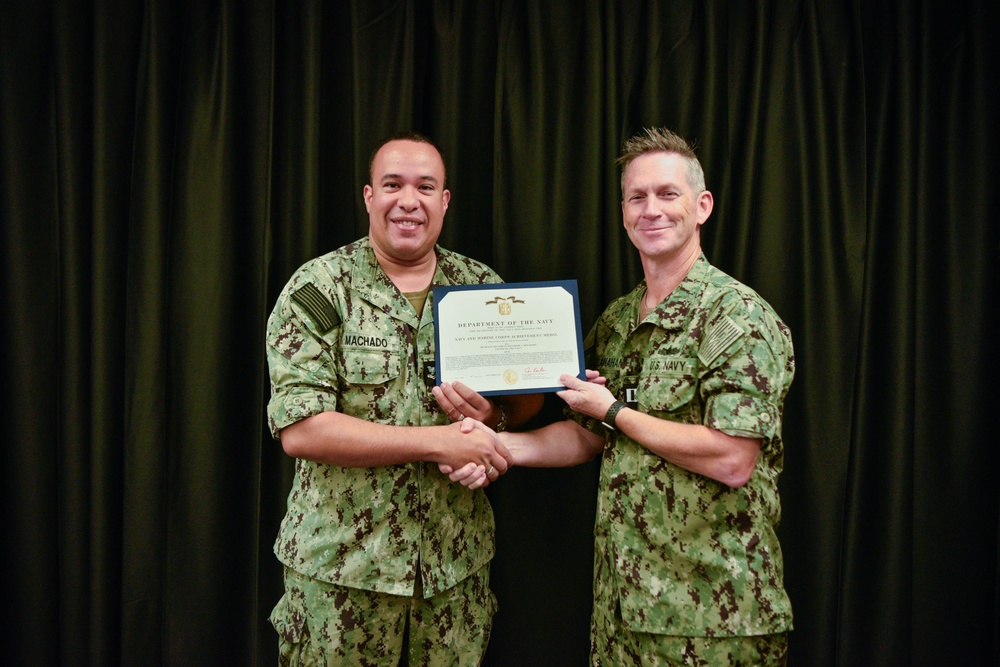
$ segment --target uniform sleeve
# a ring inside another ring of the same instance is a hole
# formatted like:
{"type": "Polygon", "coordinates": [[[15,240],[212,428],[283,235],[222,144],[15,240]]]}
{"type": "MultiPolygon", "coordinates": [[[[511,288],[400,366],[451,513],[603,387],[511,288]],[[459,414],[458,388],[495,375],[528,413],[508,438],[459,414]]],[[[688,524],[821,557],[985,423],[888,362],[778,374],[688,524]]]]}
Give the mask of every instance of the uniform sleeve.
{"type": "Polygon", "coordinates": [[[563,414],[566,419],[574,421],[587,430],[601,437],[607,437],[607,431],[600,420],[572,410],[568,405],[563,408],[563,414]]]}
{"type": "MultiPolygon", "coordinates": [[[[563,409],[563,414],[566,419],[577,422],[581,427],[602,437],[607,437],[607,432],[600,420],[575,411],[567,405],[563,409]]],[[[583,347],[584,347],[585,367],[591,369],[596,369],[596,339],[598,326],[599,322],[593,325],[584,340],[583,347]]]]}
{"type": "Polygon", "coordinates": [[[727,307],[716,309],[708,319],[705,338],[701,341],[698,357],[702,367],[701,389],[704,406],[704,425],[731,435],[763,439],[762,446],[766,448],[775,437],[780,437],[782,407],[794,370],[794,359],[788,330],[772,312],[753,299],[741,297],[727,307]]]}
{"type": "Polygon", "coordinates": [[[268,319],[266,335],[266,351],[271,387],[271,395],[267,408],[268,424],[273,437],[278,438],[281,429],[305,418],[337,408],[337,385],[331,341],[339,330],[339,325],[323,334],[319,331],[325,324],[312,321],[308,312],[295,303],[286,288],[268,319]]]}

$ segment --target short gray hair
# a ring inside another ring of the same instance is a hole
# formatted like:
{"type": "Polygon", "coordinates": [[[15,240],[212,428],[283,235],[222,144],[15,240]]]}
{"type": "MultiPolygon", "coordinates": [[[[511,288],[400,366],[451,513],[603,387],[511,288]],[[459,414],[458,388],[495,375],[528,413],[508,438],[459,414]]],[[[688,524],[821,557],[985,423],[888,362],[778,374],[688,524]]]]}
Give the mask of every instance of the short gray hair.
{"type": "Polygon", "coordinates": [[[706,190],[704,172],[691,144],[678,134],[666,128],[644,128],[643,131],[625,141],[620,156],[616,162],[621,168],[620,178],[622,191],[624,192],[624,178],[626,170],[633,160],[646,153],[661,152],[676,154],[684,158],[686,165],[686,174],[688,182],[696,194],[706,190]]]}

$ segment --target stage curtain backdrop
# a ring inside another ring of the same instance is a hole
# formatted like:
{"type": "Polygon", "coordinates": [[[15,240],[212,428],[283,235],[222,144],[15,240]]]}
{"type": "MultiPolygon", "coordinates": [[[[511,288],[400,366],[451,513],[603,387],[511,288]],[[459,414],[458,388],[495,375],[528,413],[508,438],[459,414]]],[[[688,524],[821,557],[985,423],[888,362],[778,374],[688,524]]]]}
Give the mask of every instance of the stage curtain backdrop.
{"type": "MultiPolygon", "coordinates": [[[[577,279],[585,327],[642,276],[637,256],[622,229],[616,155],[623,140],[644,126],[667,125],[696,142],[717,204],[702,237],[710,261],[758,290],[789,323],[795,340],[798,372],[785,411],[786,468],[781,481],[786,581],[795,610],[791,665],[997,664],[999,455],[988,417],[997,399],[998,222],[998,84],[996,3],[964,0],[820,1],[417,1],[0,2],[0,270],[3,274],[0,346],[7,446],[0,472],[5,549],[3,657],[12,664],[275,664],[277,639],[266,618],[281,592],[280,567],[270,551],[291,479],[292,464],[265,430],[264,324],[279,289],[299,264],[367,233],[362,194],[372,142],[398,128],[424,131],[443,145],[453,197],[441,243],[494,266],[508,281],[577,279]]],[[[515,470],[490,489],[499,528],[492,578],[500,603],[487,664],[585,665],[587,660],[596,464],[561,470],[515,470]]]]}

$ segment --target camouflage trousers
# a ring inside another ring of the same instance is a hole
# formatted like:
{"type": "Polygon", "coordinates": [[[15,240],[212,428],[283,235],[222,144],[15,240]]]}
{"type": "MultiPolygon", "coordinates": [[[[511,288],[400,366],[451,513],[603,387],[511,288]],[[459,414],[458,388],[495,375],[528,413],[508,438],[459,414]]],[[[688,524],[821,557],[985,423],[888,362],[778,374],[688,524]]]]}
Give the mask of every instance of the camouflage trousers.
{"type": "Polygon", "coordinates": [[[591,659],[593,667],[656,667],[665,666],[704,667],[784,667],[787,657],[788,633],[753,636],[719,637],[684,637],[633,631],[623,622],[617,591],[608,572],[599,567],[595,575],[595,593],[591,624],[591,659]]]}
{"type": "Polygon", "coordinates": [[[711,638],[707,637],[682,637],[633,632],[625,630],[622,635],[611,637],[609,641],[601,641],[592,636],[591,656],[593,666],[615,667],[640,666],[646,667],[673,666],[736,667],[785,667],[787,652],[787,633],[756,636],[711,638]]]}
{"type": "Polygon", "coordinates": [[[430,598],[400,596],[339,586],[307,577],[287,568],[284,575],[285,592],[269,617],[279,636],[279,663],[280,667],[329,665],[374,666],[419,665],[429,667],[479,665],[488,645],[496,600],[489,588],[489,569],[487,565],[451,589],[430,598]]]}

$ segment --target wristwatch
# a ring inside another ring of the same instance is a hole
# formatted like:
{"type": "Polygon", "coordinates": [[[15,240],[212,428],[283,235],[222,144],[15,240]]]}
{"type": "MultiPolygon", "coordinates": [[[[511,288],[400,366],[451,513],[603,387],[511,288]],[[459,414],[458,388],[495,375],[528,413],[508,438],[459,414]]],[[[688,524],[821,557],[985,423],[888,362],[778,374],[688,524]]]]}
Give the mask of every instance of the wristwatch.
{"type": "Polygon", "coordinates": [[[622,409],[627,407],[626,403],[616,400],[609,408],[605,415],[604,419],[602,420],[602,424],[611,431],[617,431],[616,424],[616,419],[617,415],[622,409]]]}
{"type": "Polygon", "coordinates": [[[495,433],[499,433],[506,430],[508,419],[506,408],[503,402],[498,401],[495,405],[499,408],[500,414],[499,420],[498,420],[494,429],[495,433]]]}

